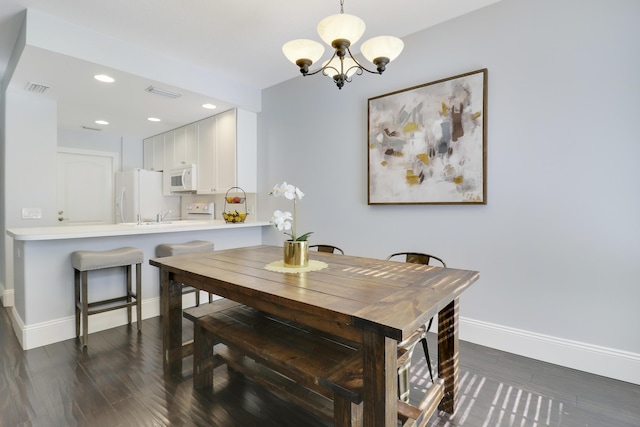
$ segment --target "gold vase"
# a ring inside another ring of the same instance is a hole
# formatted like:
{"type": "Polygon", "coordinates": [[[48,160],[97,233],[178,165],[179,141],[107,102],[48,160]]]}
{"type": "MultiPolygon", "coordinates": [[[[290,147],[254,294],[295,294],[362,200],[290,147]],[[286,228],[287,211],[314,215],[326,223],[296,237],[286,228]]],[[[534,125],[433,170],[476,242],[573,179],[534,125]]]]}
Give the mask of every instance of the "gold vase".
{"type": "Polygon", "coordinates": [[[304,267],[308,266],[308,241],[293,241],[289,240],[284,242],[284,265],[287,267],[292,267],[297,268],[304,267]]]}

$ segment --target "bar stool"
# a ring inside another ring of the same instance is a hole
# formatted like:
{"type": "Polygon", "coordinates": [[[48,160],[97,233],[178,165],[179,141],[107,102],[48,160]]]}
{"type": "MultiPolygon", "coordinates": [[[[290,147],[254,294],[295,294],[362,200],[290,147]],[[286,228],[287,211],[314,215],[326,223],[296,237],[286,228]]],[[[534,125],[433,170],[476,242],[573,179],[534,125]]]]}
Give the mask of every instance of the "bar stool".
{"type": "Polygon", "coordinates": [[[76,337],[80,336],[81,315],[82,316],[83,346],[88,346],[88,316],[95,314],[123,308],[127,308],[129,326],[132,322],[132,316],[131,309],[135,304],[137,317],[137,329],[141,331],[141,265],[144,260],[144,254],[142,250],[130,246],[117,249],[105,251],[76,251],[71,254],[71,263],[74,270],[76,328],[76,337]],[[115,267],[126,267],[126,295],[105,300],[88,302],[88,271],[115,267]],[[132,292],[132,264],[136,264],[136,292],[132,292]]]}
{"type": "MultiPolygon", "coordinates": [[[[186,243],[178,244],[161,244],[156,247],[156,257],[163,257],[180,255],[197,253],[210,252],[214,250],[214,243],[209,241],[197,240],[186,243]]],[[[183,285],[182,288],[182,295],[195,292],[196,302],[196,306],[200,306],[200,293],[198,289],[183,285]]],[[[213,299],[211,294],[209,294],[209,303],[211,303],[213,299]]],[[[161,307],[163,307],[163,302],[161,299],[161,307]]],[[[160,292],[161,297],[162,299],[162,292],[160,292]]]]}

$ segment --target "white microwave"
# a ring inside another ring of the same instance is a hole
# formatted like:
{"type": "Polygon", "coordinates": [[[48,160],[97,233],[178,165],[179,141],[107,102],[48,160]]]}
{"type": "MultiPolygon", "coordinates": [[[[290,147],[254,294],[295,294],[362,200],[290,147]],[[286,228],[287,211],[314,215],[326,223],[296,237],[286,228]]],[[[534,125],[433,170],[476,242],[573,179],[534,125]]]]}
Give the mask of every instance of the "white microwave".
{"type": "Polygon", "coordinates": [[[166,172],[169,176],[166,182],[169,182],[169,188],[171,192],[195,192],[197,188],[197,176],[196,172],[197,168],[196,163],[183,168],[175,169],[166,172]]]}

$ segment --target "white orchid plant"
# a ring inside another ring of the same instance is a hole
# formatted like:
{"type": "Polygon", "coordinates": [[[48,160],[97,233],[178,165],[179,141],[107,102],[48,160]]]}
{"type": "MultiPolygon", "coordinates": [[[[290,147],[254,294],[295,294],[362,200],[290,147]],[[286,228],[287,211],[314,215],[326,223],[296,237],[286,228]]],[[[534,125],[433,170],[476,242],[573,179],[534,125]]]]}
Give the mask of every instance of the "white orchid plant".
{"type": "Polygon", "coordinates": [[[270,195],[277,197],[283,196],[288,199],[293,201],[293,214],[287,211],[275,210],[271,222],[279,231],[283,231],[286,235],[290,236],[292,241],[306,241],[312,232],[309,232],[298,236],[296,230],[296,201],[301,199],[305,195],[299,188],[285,182],[279,185],[275,185],[270,195]]]}

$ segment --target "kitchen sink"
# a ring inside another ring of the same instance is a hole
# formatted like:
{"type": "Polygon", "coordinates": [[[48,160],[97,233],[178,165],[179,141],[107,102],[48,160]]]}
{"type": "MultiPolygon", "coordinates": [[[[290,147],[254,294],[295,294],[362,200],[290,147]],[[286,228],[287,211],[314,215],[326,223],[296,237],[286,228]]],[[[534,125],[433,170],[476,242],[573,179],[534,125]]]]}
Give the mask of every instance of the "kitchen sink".
{"type": "Polygon", "coordinates": [[[201,225],[206,224],[210,221],[198,220],[176,220],[172,221],[159,221],[161,222],[153,221],[145,221],[138,223],[139,222],[120,223],[116,225],[136,227],[155,227],[178,226],[184,226],[201,225]]]}

